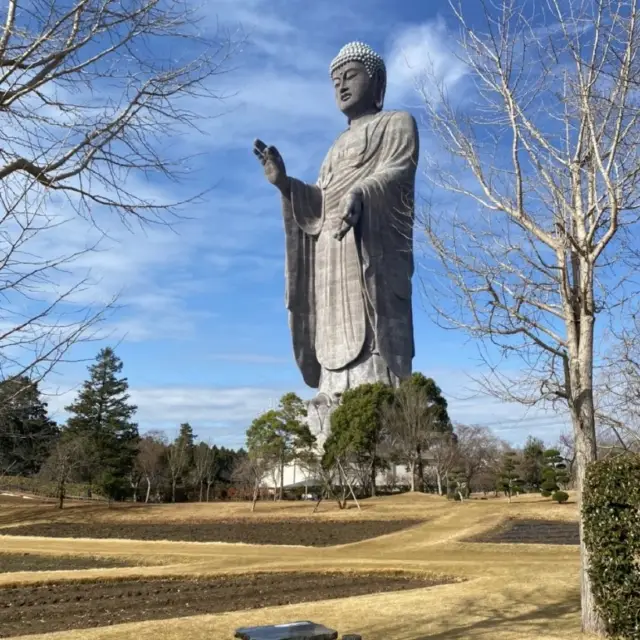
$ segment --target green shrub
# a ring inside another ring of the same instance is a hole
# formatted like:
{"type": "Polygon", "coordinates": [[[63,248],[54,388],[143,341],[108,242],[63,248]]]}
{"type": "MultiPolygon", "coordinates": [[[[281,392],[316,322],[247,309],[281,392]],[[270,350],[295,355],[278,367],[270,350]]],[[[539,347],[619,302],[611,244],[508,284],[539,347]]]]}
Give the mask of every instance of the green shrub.
{"type": "Polygon", "coordinates": [[[640,636],[640,570],[637,559],[640,555],[640,455],[626,455],[596,462],[588,466],[583,496],[582,510],[584,525],[584,541],[592,559],[589,572],[597,607],[605,623],[607,632],[610,636],[626,640],[637,640],[640,636]]]}
{"type": "Polygon", "coordinates": [[[554,492],[552,496],[552,499],[557,502],[561,504],[563,504],[567,502],[569,498],[569,494],[564,491],[558,490],[558,491],[554,492]]]}

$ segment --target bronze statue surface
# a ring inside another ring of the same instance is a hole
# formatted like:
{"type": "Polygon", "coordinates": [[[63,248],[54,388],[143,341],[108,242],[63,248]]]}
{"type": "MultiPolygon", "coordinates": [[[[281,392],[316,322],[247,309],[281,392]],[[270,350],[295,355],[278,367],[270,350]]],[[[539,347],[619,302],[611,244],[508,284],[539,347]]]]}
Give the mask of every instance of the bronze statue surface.
{"type": "Polygon", "coordinates": [[[416,121],[407,111],[382,111],[387,75],[383,60],[366,44],[354,43],[344,46],[329,68],[338,106],[348,120],[348,128],[338,137],[324,159],[318,181],[312,186],[289,176],[279,151],[256,139],[253,151],[263,164],[266,177],[281,193],[286,242],[286,300],[296,360],[306,383],[319,391],[311,405],[319,410],[318,419],[321,423],[346,389],[368,382],[383,382],[394,386],[411,374],[414,351],[412,305],[414,191],[419,145],[416,121]]]}

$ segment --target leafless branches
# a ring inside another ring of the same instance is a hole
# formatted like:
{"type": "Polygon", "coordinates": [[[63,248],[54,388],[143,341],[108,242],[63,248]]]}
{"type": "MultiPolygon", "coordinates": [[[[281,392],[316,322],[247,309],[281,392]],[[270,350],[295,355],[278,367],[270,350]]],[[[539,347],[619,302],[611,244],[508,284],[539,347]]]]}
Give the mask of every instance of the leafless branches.
{"type": "MultiPolygon", "coordinates": [[[[580,493],[587,463],[596,458],[594,380],[594,347],[596,318],[617,308],[631,295],[630,282],[621,264],[637,223],[640,203],[640,105],[637,80],[640,42],[638,0],[548,0],[539,4],[508,0],[498,3],[481,0],[485,24],[478,30],[466,20],[466,3],[449,0],[461,32],[456,51],[467,68],[463,101],[435,80],[423,92],[427,119],[437,147],[426,170],[435,190],[424,220],[434,266],[426,284],[437,319],[447,327],[461,329],[484,342],[491,373],[484,381],[485,390],[504,399],[531,404],[545,400],[564,402],[573,421],[577,458],[577,489],[580,493]],[[520,359],[519,375],[512,377],[499,365],[520,359]]],[[[595,630],[594,611],[586,583],[585,629],[595,630]]]]}
{"type": "Polygon", "coordinates": [[[193,99],[217,101],[221,98],[211,81],[224,71],[235,44],[218,33],[209,36],[202,17],[183,0],[76,0],[62,4],[56,0],[10,1],[0,44],[0,111],[3,117],[0,174],[0,181],[21,172],[49,190],[62,191],[77,210],[90,215],[95,206],[109,207],[125,219],[133,216],[146,221],[157,220],[157,216],[172,210],[179,203],[164,203],[142,198],[131,187],[129,177],[136,174],[142,178],[162,177],[174,180],[187,170],[184,158],[177,159],[170,151],[169,137],[197,127],[201,115],[194,110],[193,99]]]}
{"type": "Polygon", "coordinates": [[[92,338],[97,326],[114,306],[113,300],[98,308],[88,292],[93,282],[72,272],[82,258],[99,247],[77,241],[81,231],[68,225],[79,214],[100,229],[100,214],[115,213],[125,224],[166,222],[186,204],[199,196],[190,192],[170,203],[157,195],[159,180],[175,184],[189,172],[189,158],[181,153],[180,136],[196,129],[203,115],[194,109],[197,98],[206,102],[211,115],[222,96],[214,87],[216,77],[225,72],[237,42],[213,28],[184,0],[9,0],[0,33],[0,380],[23,375],[41,380],[61,361],[75,342],[92,338]]]}

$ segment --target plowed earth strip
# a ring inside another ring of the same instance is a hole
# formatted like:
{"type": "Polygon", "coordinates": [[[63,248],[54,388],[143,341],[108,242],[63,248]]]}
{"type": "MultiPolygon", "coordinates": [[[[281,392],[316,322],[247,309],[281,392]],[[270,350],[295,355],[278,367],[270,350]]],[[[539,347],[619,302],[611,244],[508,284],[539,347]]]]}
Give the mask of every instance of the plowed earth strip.
{"type": "Polygon", "coordinates": [[[326,521],[294,519],[294,520],[262,521],[232,520],[168,524],[146,524],[107,522],[103,523],[55,522],[0,528],[0,535],[53,537],[66,538],[126,539],[131,540],[240,543],[270,545],[297,545],[317,547],[325,547],[353,543],[393,533],[424,522],[420,520],[396,520],[326,521]]]}
{"type": "Polygon", "coordinates": [[[265,573],[253,575],[225,576],[195,580],[179,580],[113,581],[86,583],[65,583],[0,589],[0,637],[106,626],[120,623],[173,618],[340,598],[367,594],[423,588],[453,582],[447,578],[383,573],[356,574],[340,573],[265,573]]]}

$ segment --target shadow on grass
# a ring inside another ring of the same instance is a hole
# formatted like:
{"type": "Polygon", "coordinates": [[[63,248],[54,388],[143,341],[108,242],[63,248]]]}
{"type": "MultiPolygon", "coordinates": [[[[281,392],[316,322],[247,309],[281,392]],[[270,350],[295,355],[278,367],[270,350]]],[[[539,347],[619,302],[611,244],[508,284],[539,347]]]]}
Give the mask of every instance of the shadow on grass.
{"type": "MultiPolygon", "coordinates": [[[[505,604],[504,608],[489,607],[482,597],[465,599],[457,603],[455,610],[443,611],[441,621],[430,618],[422,626],[403,619],[402,612],[399,612],[395,623],[382,626],[377,624],[368,627],[364,624],[360,629],[349,631],[361,634],[365,637],[394,638],[394,640],[470,640],[478,638],[492,638],[499,633],[514,640],[531,640],[553,634],[559,638],[572,637],[579,632],[580,597],[578,590],[573,594],[560,601],[535,604],[544,598],[544,591],[537,591],[527,598],[518,600],[513,599],[505,604]],[[513,614],[512,609],[521,606],[535,606],[535,609],[513,614]],[[476,618],[467,622],[457,622],[456,617],[458,612],[466,617],[476,618]]],[[[590,636],[584,635],[585,640],[590,636]]]]}

